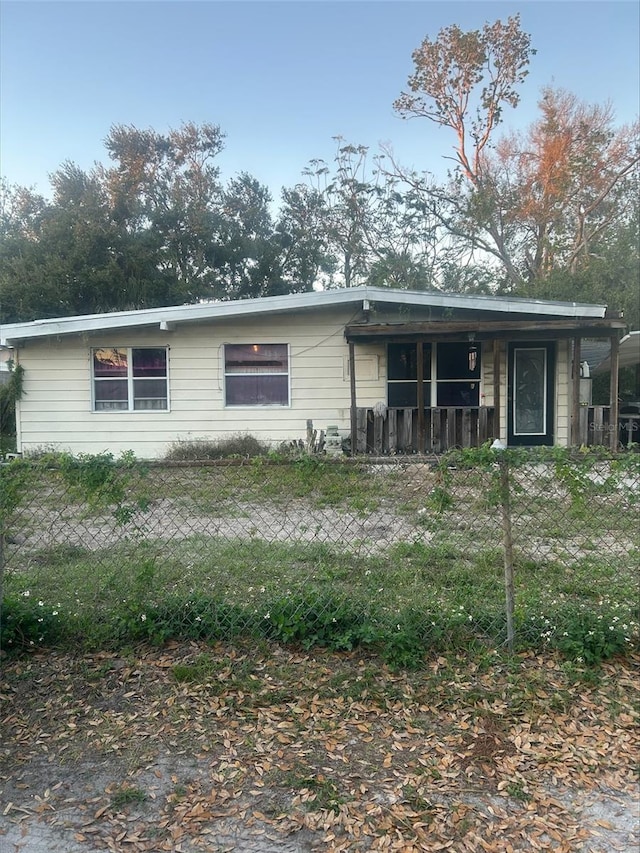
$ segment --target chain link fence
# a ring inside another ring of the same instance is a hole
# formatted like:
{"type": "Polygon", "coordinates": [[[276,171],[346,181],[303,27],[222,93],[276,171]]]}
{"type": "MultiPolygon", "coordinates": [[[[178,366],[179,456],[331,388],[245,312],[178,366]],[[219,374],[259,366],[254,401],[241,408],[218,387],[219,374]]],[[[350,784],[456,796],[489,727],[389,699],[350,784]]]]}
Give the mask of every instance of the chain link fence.
{"type": "Polygon", "coordinates": [[[69,642],[91,646],[175,637],[216,639],[247,635],[347,649],[362,643],[382,644],[389,658],[403,664],[430,649],[559,647],[577,657],[595,659],[638,645],[638,604],[640,455],[497,452],[485,448],[433,457],[333,459],[304,454],[294,459],[263,458],[186,463],[143,463],[125,455],[120,461],[109,456],[13,461],[0,467],[0,565],[4,574],[3,647],[69,642]]]}

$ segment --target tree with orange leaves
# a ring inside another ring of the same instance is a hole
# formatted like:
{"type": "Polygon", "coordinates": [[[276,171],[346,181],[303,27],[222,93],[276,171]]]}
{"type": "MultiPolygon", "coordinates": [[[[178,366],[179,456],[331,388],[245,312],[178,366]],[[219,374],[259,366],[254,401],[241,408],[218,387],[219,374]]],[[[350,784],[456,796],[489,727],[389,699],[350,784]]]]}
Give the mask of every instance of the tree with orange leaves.
{"type": "Polygon", "coordinates": [[[498,261],[497,278],[504,289],[535,295],[543,282],[560,269],[573,276],[588,263],[610,233],[627,225],[637,213],[639,158],[639,126],[615,128],[612,107],[585,105],[570,93],[549,88],[542,91],[539,119],[523,134],[510,133],[501,139],[495,138],[506,106],[516,107],[519,102],[518,86],[525,80],[530,59],[535,53],[517,15],[486,26],[480,31],[462,32],[456,25],[441,30],[436,40],[425,39],[413,55],[415,70],[409,81],[409,88],[393,105],[403,118],[422,117],[455,132],[453,167],[446,185],[438,185],[425,173],[403,170],[392,157],[395,173],[402,176],[410,187],[428,199],[439,224],[459,247],[461,257],[476,252],[498,261]]]}

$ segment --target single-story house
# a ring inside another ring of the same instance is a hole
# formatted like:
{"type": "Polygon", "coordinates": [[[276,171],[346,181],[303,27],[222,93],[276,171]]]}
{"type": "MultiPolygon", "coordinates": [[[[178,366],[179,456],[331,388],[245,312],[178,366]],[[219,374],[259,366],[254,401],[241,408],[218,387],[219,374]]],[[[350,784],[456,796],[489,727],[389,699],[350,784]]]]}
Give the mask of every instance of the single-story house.
{"type": "Polygon", "coordinates": [[[276,445],[305,438],[309,422],[318,432],[334,425],[357,452],[440,452],[452,446],[472,446],[497,437],[511,445],[609,443],[608,423],[617,424],[617,391],[612,377],[612,407],[586,413],[579,397],[580,339],[610,338],[613,363],[623,319],[607,315],[606,306],[494,296],[359,287],[289,295],[49,319],[6,325],[0,329],[0,341],[13,348],[15,362],[23,367],[24,394],[17,406],[17,439],[19,452],[54,449],[85,453],[134,451],[141,458],[160,458],[175,442],[220,439],[243,432],[276,445]]]}

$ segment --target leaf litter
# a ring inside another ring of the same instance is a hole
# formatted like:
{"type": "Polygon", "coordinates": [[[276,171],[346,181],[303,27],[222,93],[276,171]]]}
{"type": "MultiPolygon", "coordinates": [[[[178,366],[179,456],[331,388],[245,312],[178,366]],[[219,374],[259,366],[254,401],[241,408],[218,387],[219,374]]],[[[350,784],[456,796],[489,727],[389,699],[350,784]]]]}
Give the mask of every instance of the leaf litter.
{"type": "Polygon", "coordinates": [[[638,658],[618,660],[582,672],[552,656],[523,655],[512,661],[438,657],[418,672],[395,672],[363,654],[305,653],[276,646],[170,643],[163,647],[143,647],[124,653],[65,654],[50,652],[4,661],[0,695],[0,849],[28,853],[95,853],[99,851],[297,853],[304,851],[537,851],[629,851],[638,849],[638,658]]]}

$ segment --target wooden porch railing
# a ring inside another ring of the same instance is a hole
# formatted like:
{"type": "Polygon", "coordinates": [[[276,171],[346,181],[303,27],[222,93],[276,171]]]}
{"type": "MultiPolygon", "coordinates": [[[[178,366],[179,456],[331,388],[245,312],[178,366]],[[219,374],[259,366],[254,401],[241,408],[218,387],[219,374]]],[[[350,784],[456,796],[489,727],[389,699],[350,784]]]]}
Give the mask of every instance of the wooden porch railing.
{"type": "Polygon", "coordinates": [[[579,435],[579,444],[587,446],[604,446],[609,447],[611,439],[611,431],[617,428],[611,424],[611,406],[584,406],[580,408],[579,435]]]}
{"type": "Polygon", "coordinates": [[[356,453],[373,453],[377,455],[416,453],[439,453],[455,447],[477,447],[493,437],[494,417],[494,407],[482,407],[462,408],[425,408],[423,432],[421,437],[418,420],[418,408],[390,408],[382,415],[369,408],[356,408],[356,453]]]}
{"type": "MultiPolygon", "coordinates": [[[[495,436],[494,407],[444,408],[425,408],[422,441],[419,434],[418,413],[417,408],[390,408],[382,415],[369,408],[358,407],[356,411],[356,450],[357,454],[372,453],[377,455],[415,453],[441,453],[456,447],[477,447],[495,436]]],[[[611,424],[611,406],[584,406],[580,411],[579,445],[610,447],[612,430],[616,432],[616,438],[624,448],[630,439],[637,440],[637,432],[626,434],[620,427],[611,424]]]]}
{"type": "Polygon", "coordinates": [[[640,415],[626,412],[624,409],[619,413],[617,425],[611,422],[611,406],[585,406],[580,408],[579,435],[579,444],[589,446],[600,446],[611,447],[611,441],[612,435],[619,448],[625,449],[640,443],[640,415]]]}

